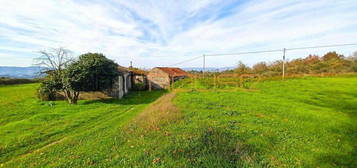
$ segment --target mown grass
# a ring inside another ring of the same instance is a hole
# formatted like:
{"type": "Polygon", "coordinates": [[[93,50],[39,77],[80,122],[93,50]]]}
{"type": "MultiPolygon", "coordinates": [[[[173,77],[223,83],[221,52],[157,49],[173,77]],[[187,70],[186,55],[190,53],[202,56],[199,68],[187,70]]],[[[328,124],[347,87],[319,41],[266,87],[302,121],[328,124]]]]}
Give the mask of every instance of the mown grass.
{"type": "Polygon", "coordinates": [[[94,154],[104,147],[102,140],[109,136],[110,140],[108,143],[112,143],[114,136],[108,132],[115,130],[115,131],[141,111],[148,104],[156,99],[164,93],[162,92],[136,92],[131,94],[125,99],[117,100],[113,99],[101,100],[83,100],[79,101],[78,105],[70,105],[64,101],[46,102],[41,102],[35,98],[35,90],[38,84],[28,84],[24,85],[0,86],[0,165],[8,167],[25,167],[45,165],[52,167],[53,166],[66,165],[72,163],[73,158],[66,158],[76,154],[79,158],[73,162],[78,165],[85,165],[92,162],[91,158],[98,158],[94,154]],[[32,161],[39,156],[49,156],[40,161],[32,161]],[[52,165],[51,166],[51,158],[57,161],[52,165]],[[90,158],[85,158],[83,153],[87,153],[90,158]],[[24,159],[30,162],[17,162],[24,159]],[[40,155],[43,151],[47,155],[40,155]],[[84,144],[79,146],[78,143],[84,144]],[[90,145],[85,147],[82,145],[90,145]],[[61,152],[66,150],[69,152],[61,152]]]}
{"type": "MultiPolygon", "coordinates": [[[[357,103],[357,77],[309,78],[292,79],[281,81],[264,81],[256,85],[255,89],[204,89],[204,85],[199,89],[179,89],[177,94],[173,101],[175,106],[179,109],[181,114],[177,116],[177,110],[172,110],[172,115],[178,117],[171,117],[171,124],[164,123],[158,126],[154,122],[143,124],[132,124],[128,136],[130,143],[136,150],[128,151],[128,155],[134,159],[129,166],[182,167],[357,167],[356,159],[357,125],[356,121],[357,103]],[[156,125],[153,130],[151,125],[156,125]]],[[[166,108],[156,110],[160,115],[166,108]]],[[[156,117],[159,122],[164,119],[156,117]]],[[[152,121],[154,115],[149,115],[152,121]]]]}
{"type": "Polygon", "coordinates": [[[190,120],[186,125],[194,127],[200,123],[220,130],[234,137],[229,137],[230,141],[235,141],[239,149],[236,165],[266,167],[272,166],[277,167],[356,167],[356,160],[357,124],[356,120],[357,112],[357,77],[337,77],[335,78],[313,78],[291,79],[284,81],[264,81],[258,84],[254,90],[238,91],[225,90],[207,91],[193,91],[179,94],[176,102],[190,120]],[[242,153],[250,158],[240,158],[242,153]]]}
{"type": "MultiPolygon", "coordinates": [[[[81,101],[78,106],[71,106],[61,102],[55,102],[55,107],[59,108],[54,113],[65,114],[48,126],[44,125],[45,121],[36,122],[41,126],[24,127],[22,132],[6,134],[6,125],[24,120],[43,113],[53,113],[45,110],[29,113],[24,106],[17,106],[19,116],[6,114],[12,106],[4,104],[1,109],[8,109],[1,111],[1,125],[0,135],[10,139],[5,141],[1,138],[1,161],[5,167],[357,167],[356,157],[357,127],[356,117],[357,107],[357,77],[338,77],[320,78],[312,77],[295,79],[263,81],[255,85],[254,89],[233,89],[229,87],[215,88],[202,86],[192,89],[190,84],[184,85],[179,89],[163,96],[149,106],[145,105],[160,96],[163,92],[136,92],[131,98],[122,100],[101,101],[81,101]],[[19,146],[7,152],[7,145],[2,145],[16,137],[26,137],[27,133],[39,137],[46,134],[35,133],[42,129],[44,132],[52,130],[63,130],[52,136],[45,136],[34,143],[20,143],[29,141],[25,138],[11,141],[19,146]],[[62,128],[63,123],[67,123],[68,129],[62,128]],[[145,103],[129,103],[129,102],[145,101],[145,103]],[[132,106],[132,111],[123,110],[132,106]],[[70,123],[76,123],[72,128],[70,123]],[[150,96],[151,100],[147,101],[150,96]]],[[[20,103],[49,109],[54,108],[48,103],[43,103],[28,97],[32,94],[27,94],[20,103]]],[[[22,92],[21,87],[29,89],[35,85],[20,85],[12,89],[22,92]]]]}

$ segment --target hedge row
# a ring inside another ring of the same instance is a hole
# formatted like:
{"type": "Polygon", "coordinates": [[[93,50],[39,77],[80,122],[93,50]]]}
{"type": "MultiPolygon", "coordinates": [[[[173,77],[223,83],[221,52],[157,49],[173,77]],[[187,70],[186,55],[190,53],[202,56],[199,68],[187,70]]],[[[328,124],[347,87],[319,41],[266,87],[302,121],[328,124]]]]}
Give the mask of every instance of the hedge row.
{"type": "Polygon", "coordinates": [[[35,83],[41,81],[38,79],[30,79],[14,78],[7,78],[1,77],[0,80],[0,85],[7,85],[20,84],[35,83]]]}

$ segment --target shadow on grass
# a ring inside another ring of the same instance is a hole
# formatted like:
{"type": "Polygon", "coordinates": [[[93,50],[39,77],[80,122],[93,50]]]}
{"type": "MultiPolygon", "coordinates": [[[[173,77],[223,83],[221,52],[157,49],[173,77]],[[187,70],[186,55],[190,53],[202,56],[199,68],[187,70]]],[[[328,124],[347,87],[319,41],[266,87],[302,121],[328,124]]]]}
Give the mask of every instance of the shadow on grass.
{"type": "Polygon", "coordinates": [[[129,105],[148,104],[152,102],[153,102],[164,94],[168,92],[167,91],[161,90],[159,91],[150,91],[152,92],[146,91],[135,91],[131,92],[127,95],[126,95],[121,99],[117,99],[113,98],[96,100],[89,100],[82,103],[84,105],[94,104],[97,103],[112,104],[129,105]]]}
{"type": "Polygon", "coordinates": [[[309,103],[310,104],[335,109],[335,110],[343,112],[349,115],[351,115],[351,117],[356,117],[357,107],[357,93],[343,92],[339,91],[329,92],[324,91],[326,92],[321,92],[317,93],[324,96],[323,97],[319,99],[313,99],[315,100],[309,103]]]}
{"type": "Polygon", "coordinates": [[[268,165],[259,162],[258,156],[261,151],[255,145],[249,144],[240,139],[233,133],[226,130],[229,128],[221,128],[209,127],[205,126],[196,130],[196,135],[191,137],[187,139],[182,139],[169,146],[167,150],[172,151],[170,157],[175,160],[184,158],[188,167],[258,167],[263,167],[268,165]]]}
{"type": "MultiPolygon", "coordinates": [[[[352,148],[352,152],[338,153],[334,153],[330,152],[330,153],[323,154],[315,160],[316,165],[326,164],[327,165],[332,165],[338,167],[357,167],[357,162],[355,158],[357,157],[357,144],[356,146],[357,138],[357,123],[352,121],[352,125],[348,124],[341,126],[341,129],[332,129],[335,134],[340,134],[342,140],[347,141],[352,148]]],[[[350,120],[355,121],[357,118],[357,95],[356,93],[337,91],[329,92],[321,92],[317,93],[322,97],[316,97],[307,101],[303,101],[304,103],[316,106],[333,109],[338,112],[341,112],[349,116],[350,120]]]]}
{"type": "Polygon", "coordinates": [[[353,168],[357,167],[357,162],[355,159],[357,156],[356,148],[354,148],[352,152],[344,154],[336,153],[334,153],[324,154],[315,161],[319,162],[315,164],[318,165],[328,165],[336,167],[344,167],[348,168],[349,167],[353,168]]]}

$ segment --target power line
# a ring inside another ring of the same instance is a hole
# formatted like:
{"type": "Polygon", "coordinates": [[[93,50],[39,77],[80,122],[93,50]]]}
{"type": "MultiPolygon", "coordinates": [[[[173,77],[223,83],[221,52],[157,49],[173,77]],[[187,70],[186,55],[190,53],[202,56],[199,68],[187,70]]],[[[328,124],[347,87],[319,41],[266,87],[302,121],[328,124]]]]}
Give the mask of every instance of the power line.
{"type": "Polygon", "coordinates": [[[196,57],[186,60],[179,62],[171,65],[169,66],[174,66],[182,64],[188,62],[201,58],[203,56],[199,56],[197,57],[196,57]]]}
{"type": "Polygon", "coordinates": [[[188,62],[207,56],[212,57],[217,56],[221,56],[238,55],[254,54],[261,53],[265,53],[282,52],[285,50],[285,51],[300,50],[308,49],[321,48],[339,47],[344,46],[357,46],[357,43],[351,43],[347,44],[339,44],[329,45],[311,46],[307,47],[291,48],[280,49],[270,50],[253,51],[243,52],[231,53],[213,54],[204,54],[204,56],[200,56],[196,57],[186,60],[170,65],[170,66],[174,66],[182,64],[188,62]]]}
{"type": "MultiPolygon", "coordinates": [[[[236,55],[243,55],[248,54],[263,53],[280,52],[284,51],[283,50],[283,49],[277,49],[275,50],[270,50],[254,51],[244,52],[232,53],[214,54],[206,54],[206,56],[219,56],[236,55]]],[[[352,46],[357,45],[357,43],[353,43],[349,44],[339,44],[329,45],[313,46],[307,47],[291,48],[287,48],[285,49],[286,51],[290,50],[302,50],[306,49],[323,48],[335,47],[346,46],[352,46]]]]}
{"type": "Polygon", "coordinates": [[[216,54],[207,54],[204,56],[220,56],[235,55],[242,55],[247,54],[262,53],[268,53],[275,52],[279,52],[283,51],[280,49],[276,49],[278,50],[271,50],[255,51],[244,52],[232,53],[216,54]]]}

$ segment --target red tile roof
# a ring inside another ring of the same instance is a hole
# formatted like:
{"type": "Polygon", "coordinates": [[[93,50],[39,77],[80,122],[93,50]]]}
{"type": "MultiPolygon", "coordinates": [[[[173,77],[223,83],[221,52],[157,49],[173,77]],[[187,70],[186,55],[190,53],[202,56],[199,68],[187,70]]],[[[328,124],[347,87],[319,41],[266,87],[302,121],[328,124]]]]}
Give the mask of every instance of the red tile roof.
{"type": "Polygon", "coordinates": [[[155,67],[163,71],[169,75],[170,76],[187,76],[187,72],[179,68],[169,67],[155,67]]]}

